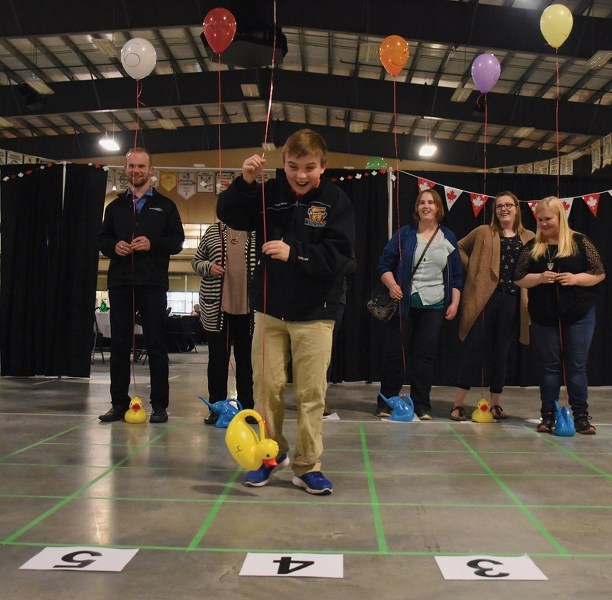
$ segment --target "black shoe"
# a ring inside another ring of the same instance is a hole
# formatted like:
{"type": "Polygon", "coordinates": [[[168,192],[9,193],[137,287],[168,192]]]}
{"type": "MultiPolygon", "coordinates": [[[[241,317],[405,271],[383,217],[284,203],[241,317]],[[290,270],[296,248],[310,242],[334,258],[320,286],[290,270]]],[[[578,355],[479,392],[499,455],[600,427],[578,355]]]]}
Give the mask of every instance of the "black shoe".
{"type": "Polygon", "coordinates": [[[150,417],[150,423],[164,423],[168,421],[168,415],[166,409],[162,408],[156,408],[158,409],[153,409],[152,413],[150,417]]]}
{"type": "Polygon", "coordinates": [[[578,433],[588,435],[592,435],[596,434],[596,429],[590,422],[590,417],[587,413],[574,417],[575,428],[578,433]]]}
{"type": "Polygon", "coordinates": [[[106,413],[98,417],[101,422],[113,422],[123,420],[126,410],[128,409],[116,406],[112,406],[110,410],[106,413]]]}
{"type": "Polygon", "coordinates": [[[219,417],[219,414],[213,411],[210,411],[206,418],[205,416],[204,423],[207,425],[215,425],[219,417]]]}

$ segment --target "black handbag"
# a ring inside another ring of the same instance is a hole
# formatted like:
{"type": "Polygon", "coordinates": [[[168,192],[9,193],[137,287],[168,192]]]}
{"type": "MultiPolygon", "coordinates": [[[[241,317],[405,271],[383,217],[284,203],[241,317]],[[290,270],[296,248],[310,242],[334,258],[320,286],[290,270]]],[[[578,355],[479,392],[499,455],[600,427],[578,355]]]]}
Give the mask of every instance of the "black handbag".
{"type": "MultiPolygon", "coordinates": [[[[369,312],[378,320],[382,322],[386,322],[390,320],[396,312],[399,305],[399,301],[391,298],[387,287],[382,282],[366,305],[369,312]]],[[[422,254],[413,269],[411,279],[414,275],[426,253],[429,247],[439,230],[439,225],[429,240],[422,254]]]]}
{"type": "Polygon", "coordinates": [[[367,303],[367,308],[372,315],[379,321],[386,322],[392,318],[396,312],[400,301],[391,298],[387,287],[381,284],[381,287],[373,294],[371,299],[367,303]]]}

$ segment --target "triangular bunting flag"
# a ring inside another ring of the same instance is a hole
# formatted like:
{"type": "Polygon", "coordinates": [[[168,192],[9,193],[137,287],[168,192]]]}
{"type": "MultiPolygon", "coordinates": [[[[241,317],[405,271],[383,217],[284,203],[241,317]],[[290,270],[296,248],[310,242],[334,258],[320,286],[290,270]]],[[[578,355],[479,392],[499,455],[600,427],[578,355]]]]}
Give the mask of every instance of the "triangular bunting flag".
{"type": "Polygon", "coordinates": [[[596,217],[597,213],[600,195],[599,193],[593,193],[586,195],[582,196],[585,203],[594,216],[596,217]]]}
{"type": "Polygon", "coordinates": [[[470,192],[470,196],[473,210],[474,217],[477,217],[486,203],[488,197],[487,195],[470,192]]]}
{"type": "Polygon", "coordinates": [[[573,197],[571,198],[561,198],[560,200],[564,207],[565,213],[568,218],[569,218],[573,203],[574,199],[573,197]]]}
{"type": "Polygon", "coordinates": [[[420,192],[425,190],[427,189],[431,189],[435,188],[435,182],[419,177],[418,178],[418,188],[420,192]]]}
{"type": "Polygon", "coordinates": [[[444,186],[446,203],[449,211],[451,210],[454,204],[459,197],[463,192],[463,190],[446,186],[444,186]]]}
{"type": "Polygon", "coordinates": [[[536,215],[535,209],[539,201],[537,200],[531,200],[527,202],[527,203],[535,219],[536,215]]]}

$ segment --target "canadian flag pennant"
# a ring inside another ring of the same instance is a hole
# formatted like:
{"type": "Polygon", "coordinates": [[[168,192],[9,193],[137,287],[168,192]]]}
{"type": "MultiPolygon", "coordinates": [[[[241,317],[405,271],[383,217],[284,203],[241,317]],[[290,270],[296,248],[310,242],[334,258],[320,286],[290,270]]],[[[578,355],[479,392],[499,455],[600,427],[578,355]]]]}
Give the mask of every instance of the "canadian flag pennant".
{"type": "Polygon", "coordinates": [[[474,217],[477,217],[486,203],[488,197],[487,195],[470,192],[470,196],[473,210],[474,217]]]}
{"type": "Polygon", "coordinates": [[[598,205],[599,203],[600,193],[593,193],[586,195],[582,196],[585,203],[594,216],[597,216],[598,205]]]}
{"type": "Polygon", "coordinates": [[[531,200],[527,202],[527,203],[533,214],[534,218],[536,217],[536,213],[535,211],[536,207],[538,204],[539,200],[531,200]]]}
{"type": "Polygon", "coordinates": [[[446,203],[449,211],[451,210],[454,204],[459,197],[464,191],[456,188],[444,186],[446,203]]]}
{"type": "Polygon", "coordinates": [[[565,211],[566,217],[568,217],[569,218],[573,203],[574,199],[573,197],[571,198],[561,198],[560,200],[563,205],[565,211]]]}
{"type": "Polygon", "coordinates": [[[418,188],[420,192],[425,190],[428,189],[434,189],[436,185],[435,182],[422,178],[418,177],[418,188]]]}

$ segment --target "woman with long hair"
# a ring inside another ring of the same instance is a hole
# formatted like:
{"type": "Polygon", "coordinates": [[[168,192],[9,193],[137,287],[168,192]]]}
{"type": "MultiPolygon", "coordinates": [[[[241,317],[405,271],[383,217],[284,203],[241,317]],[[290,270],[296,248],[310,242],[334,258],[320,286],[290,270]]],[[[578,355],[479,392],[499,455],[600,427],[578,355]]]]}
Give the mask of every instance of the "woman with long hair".
{"type": "Polygon", "coordinates": [[[460,309],[460,322],[459,337],[464,343],[454,402],[449,419],[456,421],[466,421],[464,401],[473,382],[477,380],[480,371],[482,386],[488,370],[491,412],[496,419],[503,419],[507,416],[500,403],[506,376],[508,356],[512,344],[518,336],[521,343],[528,344],[529,330],[529,321],[527,309],[527,292],[519,289],[514,283],[514,270],[517,259],[524,245],[534,237],[534,233],[523,228],[518,198],[511,191],[504,191],[496,195],[491,223],[477,227],[458,243],[462,263],[467,272],[460,309]]]}
{"type": "Polygon", "coordinates": [[[531,325],[531,335],[540,359],[541,422],[537,427],[537,432],[552,433],[555,425],[555,403],[559,398],[561,385],[565,384],[577,432],[583,434],[595,434],[597,429],[589,422],[587,365],[589,349],[595,326],[595,305],[597,297],[597,286],[605,277],[604,267],[595,246],[586,236],[571,229],[562,203],[558,198],[550,196],[540,201],[535,208],[537,227],[536,238],[526,245],[519,257],[515,271],[515,284],[528,290],[531,325]]]}

